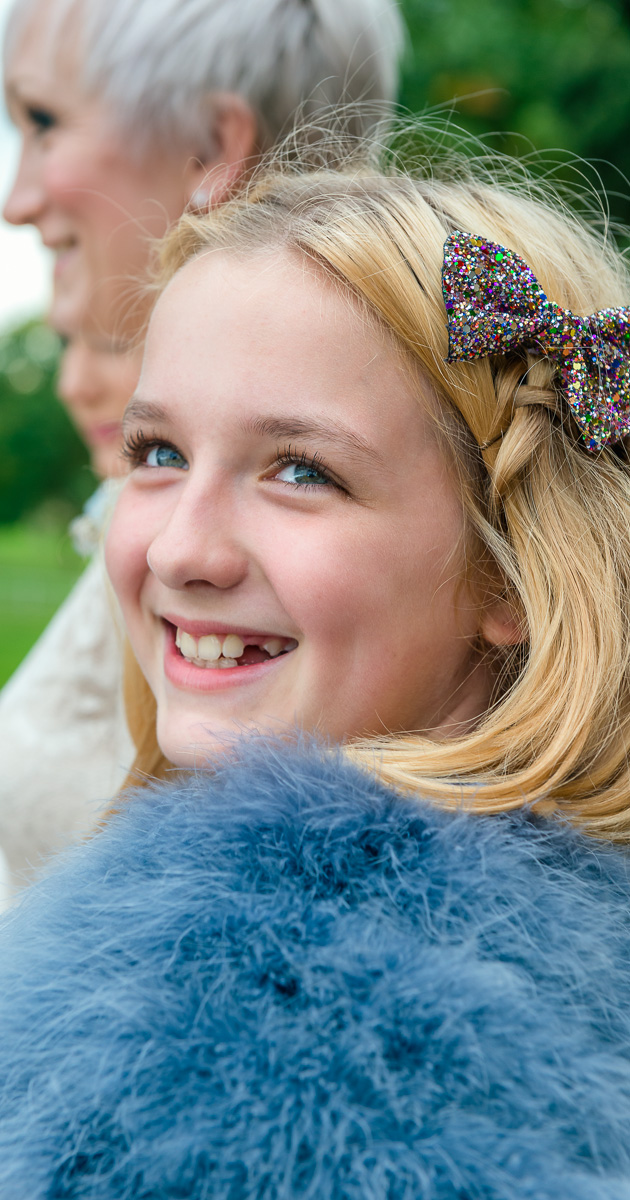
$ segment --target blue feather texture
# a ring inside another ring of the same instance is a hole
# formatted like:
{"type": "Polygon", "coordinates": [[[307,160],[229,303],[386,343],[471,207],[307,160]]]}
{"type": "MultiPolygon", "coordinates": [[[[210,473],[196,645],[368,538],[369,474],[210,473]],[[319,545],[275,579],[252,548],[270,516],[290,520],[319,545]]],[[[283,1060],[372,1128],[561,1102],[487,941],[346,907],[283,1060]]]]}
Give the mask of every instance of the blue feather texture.
{"type": "Polygon", "coordinates": [[[586,840],[562,825],[537,823],[527,815],[485,818],[437,811],[429,802],[398,796],[333,753],[310,746],[292,750],[245,741],[223,767],[138,792],[92,841],[69,852],[5,919],[0,932],[0,1191],[1,1200],[303,1200],[627,1200],[630,1195],[630,978],[629,861],[626,853],[586,840]]]}

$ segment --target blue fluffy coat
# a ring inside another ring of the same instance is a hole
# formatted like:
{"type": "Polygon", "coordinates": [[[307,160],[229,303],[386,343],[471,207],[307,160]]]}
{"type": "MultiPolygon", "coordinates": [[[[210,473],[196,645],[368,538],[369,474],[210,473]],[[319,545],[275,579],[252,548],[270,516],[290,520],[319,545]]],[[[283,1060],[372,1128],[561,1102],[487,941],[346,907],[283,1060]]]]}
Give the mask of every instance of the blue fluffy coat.
{"type": "Polygon", "coordinates": [[[486,819],[440,813],[429,804],[400,798],[335,757],[253,747],[227,768],[137,797],[96,839],[74,851],[6,920],[0,933],[0,1195],[3,1200],[151,1200],[218,1197],[224,1200],[626,1200],[630,1197],[630,950],[628,858],[558,827],[542,826],[524,816],[486,819]]]}

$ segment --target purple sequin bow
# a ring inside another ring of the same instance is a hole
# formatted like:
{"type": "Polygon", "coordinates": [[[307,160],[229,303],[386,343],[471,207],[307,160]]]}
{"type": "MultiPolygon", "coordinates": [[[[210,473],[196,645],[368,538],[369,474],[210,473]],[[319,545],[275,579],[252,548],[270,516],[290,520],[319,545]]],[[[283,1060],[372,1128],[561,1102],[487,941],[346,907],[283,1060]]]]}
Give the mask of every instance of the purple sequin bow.
{"type": "Polygon", "coordinates": [[[556,361],[565,395],[589,451],[596,451],[630,433],[630,307],[604,309],[586,317],[577,316],[548,299],[531,270],[517,254],[484,238],[459,231],[448,237],[444,249],[443,284],[449,339],[448,361],[474,360],[523,348],[556,361]]]}

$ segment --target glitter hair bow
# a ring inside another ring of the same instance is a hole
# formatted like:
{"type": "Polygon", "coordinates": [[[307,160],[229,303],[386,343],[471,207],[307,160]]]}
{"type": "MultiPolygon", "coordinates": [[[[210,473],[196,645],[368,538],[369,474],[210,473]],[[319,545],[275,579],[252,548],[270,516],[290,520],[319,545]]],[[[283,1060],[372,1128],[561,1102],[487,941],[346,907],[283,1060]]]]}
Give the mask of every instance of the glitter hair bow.
{"type": "Polygon", "coordinates": [[[630,307],[604,309],[586,317],[577,316],[548,299],[530,268],[517,254],[478,236],[456,231],[447,239],[444,250],[443,287],[449,338],[448,361],[475,360],[523,348],[556,362],[563,390],[588,449],[595,452],[630,433],[630,307]]]}

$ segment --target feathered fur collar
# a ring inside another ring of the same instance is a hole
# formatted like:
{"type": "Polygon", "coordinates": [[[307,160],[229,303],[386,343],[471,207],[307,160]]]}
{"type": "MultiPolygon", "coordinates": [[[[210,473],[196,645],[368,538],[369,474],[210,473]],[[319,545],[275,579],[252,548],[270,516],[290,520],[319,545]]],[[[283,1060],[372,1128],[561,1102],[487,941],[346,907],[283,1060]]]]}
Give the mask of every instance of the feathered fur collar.
{"type": "Polygon", "coordinates": [[[238,760],[219,772],[161,786],[136,798],[92,841],[76,849],[7,916],[0,931],[0,1196],[5,1200],[176,1200],[478,1200],[626,1200],[630,1195],[630,948],[628,856],[584,840],[564,827],[537,824],[527,817],[485,818],[440,813],[428,803],[400,798],[338,758],[311,748],[293,752],[245,743],[238,760]]]}

